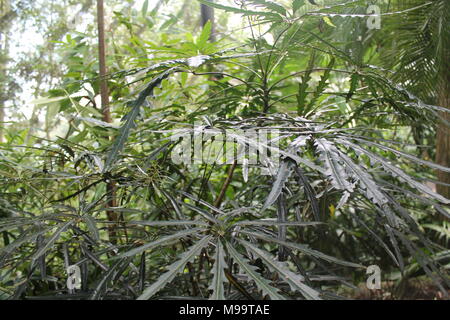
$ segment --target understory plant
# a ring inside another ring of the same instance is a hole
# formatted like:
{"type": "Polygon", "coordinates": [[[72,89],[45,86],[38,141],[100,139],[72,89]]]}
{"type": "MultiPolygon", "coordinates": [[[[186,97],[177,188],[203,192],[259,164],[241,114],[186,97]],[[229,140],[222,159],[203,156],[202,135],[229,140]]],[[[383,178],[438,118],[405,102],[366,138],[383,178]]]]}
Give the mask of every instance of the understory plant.
{"type": "MultiPolygon", "coordinates": [[[[176,298],[227,299],[338,299],[340,286],[354,287],[366,279],[366,267],[374,265],[402,280],[421,270],[444,292],[448,286],[448,253],[445,240],[432,238],[418,221],[425,216],[438,221],[449,217],[448,200],[435,192],[429,182],[436,170],[450,173],[450,169],[424,158],[424,146],[418,146],[415,139],[439,121],[438,113],[447,109],[425,103],[389,78],[389,71],[373,64],[371,48],[357,53],[335,39],[335,25],[366,16],[359,0],[325,8],[294,0],[289,8],[271,1],[249,0],[232,7],[204,0],[199,1],[216,9],[241,14],[247,22],[248,40],[238,45],[226,37],[216,42],[210,42],[211,24],[207,24],[197,37],[164,36],[161,42],[135,41],[138,53],[127,58],[130,69],[114,68],[108,80],[112,90],[114,116],[122,121],[110,124],[101,121],[93,101],[98,92],[97,79],[71,78],[77,71],[74,64],[60,100],[56,99],[59,111],[68,123],[68,135],[51,140],[37,139],[34,147],[24,146],[26,133],[11,134],[0,150],[1,191],[0,196],[0,231],[4,237],[0,251],[0,293],[2,298],[109,299],[172,299],[176,298]],[[218,144],[235,156],[231,162],[199,161],[176,162],[173,155],[179,153],[184,137],[199,138],[203,155],[218,146],[217,141],[201,135],[207,132],[230,134],[233,142],[218,144]],[[67,287],[67,270],[71,266],[80,267],[79,287],[67,287]],[[81,104],[86,95],[76,95],[91,83],[90,103],[81,104]],[[270,132],[267,143],[246,133],[270,132]],[[251,161],[252,149],[258,161],[251,161]],[[105,188],[113,181],[115,189],[105,188]]],[[[374,33],[360,20],[358,31],[364,39],[370,39],[374,33]]],[[[79,46],[73,57],[81,52],[79,46]]]]}

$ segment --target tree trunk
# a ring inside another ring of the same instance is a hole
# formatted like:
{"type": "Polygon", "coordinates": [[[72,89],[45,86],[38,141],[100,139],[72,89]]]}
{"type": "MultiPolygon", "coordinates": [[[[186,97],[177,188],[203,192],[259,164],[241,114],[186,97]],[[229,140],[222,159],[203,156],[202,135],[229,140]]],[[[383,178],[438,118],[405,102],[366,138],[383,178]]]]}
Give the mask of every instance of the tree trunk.
{"type": "MultiPolygon", "coordinates": [[[[107,76],[106,59],[105,29],[104,16],[104,0],[97,0],[97,11],[98,33],[99,55],[99,65],[100,87],[103,121],[110,123],[112,122],[109,99],[109,93],[106,76],[107,76]]],[[[117,224],[117,213],[113,211],[107,211],[107,215],[108,219],[111,223],[108,227],[110,241],[114,244],[117,243],[117,234],[116,230],[117,224]]],[[[108,201],[107,208],[116,207],[116,187],[115,182],[112,180],[106,181],[107,187],[106,185],[108,201]]]]}
{"type": "MultiPolygon", "coordinates": [[[[438,125],[437,133],[436,162],[441,165],[446,167],[450,167],[450,30],[444,22],[441,37],[441,50],[440,54],[441,58],[441,64],[439,72],[438,89],[438,105],[449,110],[449,112],[441,112],[440,116],[442,120],[438,125]]],[[[450,186],[439,184],[437,186],[437,192],[448,199],[450,199],[450,186]]],[[[450,173],[439,171],[438,170],[437,175],[439,182],[450,185],[450,173]]],[[[444,3],[443,11],[444,13],[443,19],[447,24],[450,19],[450,0],[444,3]]]]}
{"type": "MultiPolygon", "coordinates": [[[[212,25],[211,34],[209,40],[213,42],[215,41],[215,18],[214,9],[206,5],[202,4],[201,5],[201,19],[202,27],[204,27],[208,21],[211,21],[211,27],[212,25]]],[[[210,1],[213,2],[215,1],[210,1]]]]}
{"type": "MultiPolygon", "coordinates": [[[[446,167],[450,167],[450,112],[440,112],[440,118],[448,122],[448,124],[442,121],[438,126],[437,135],[436,158],[436,162],[441,165],[446,167]]],[[[441,88],[439,94],[439,106],[450,109],[450,88],[449,84],[450,80],[450,76],[448,76],[446,81],[442,80],[441,88]]],[[[439,171],[438,170],[437,175],[439,182],[450,185],[450,173],[439,171]]],[[[450,199],[450,187],[445,185],[438,184],[437,189],[438,193],[447,198],[450,199]]]]}
{"type": "MultiPolygon", "coordinates": [[[[9,47],[8,49],[8,35],[7,35],[9,27],[7,25],[3,28],[0,28],[0,143],[2,143],[4,139],[4,130],[5,124],[4,124],[6,117],[5,104],[8,99],[7,93],[8,91],[8,85],[6,65],[7,64],[9,47]]],[[[0,1],[0,18],[9,14],[10,8],[10,4],[9,0],[0,1]]]]}
{"type": "MultiPolygon", "coordinates": [[[[8,98],[4,95],[7,91],[6,85],[6,63],[7,51],[2,48],[1,43],[3,41],[1,32],[0,34],[0,143],[3,143],[4,138],[5,116],[5,103],[7,99],[8,98]]],[[[5,41],[6,43],[6,38],[5,41]]]]}

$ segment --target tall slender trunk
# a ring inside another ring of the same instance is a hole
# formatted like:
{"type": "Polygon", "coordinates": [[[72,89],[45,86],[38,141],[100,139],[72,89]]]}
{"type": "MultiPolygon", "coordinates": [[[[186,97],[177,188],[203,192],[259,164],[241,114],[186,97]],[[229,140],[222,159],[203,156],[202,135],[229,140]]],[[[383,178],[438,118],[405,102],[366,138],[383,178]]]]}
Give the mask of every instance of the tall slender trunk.
{"type": "MultiPolygon", "coordinates": [[[[8,98],[8,90],[7,69],[6,65],[8,60],[8,55],[9,51],[8,44],[8,31],[9,27],[7,25],[5,30],[0,29],[0,143],[2,143],[4,139],[4,133],[5,121],[6,117],[5,104],[8,98]]],[[[1,2],[0,13],[0,19],[4,16],[9,13],[10,7],[10,0],[6,0],[1,2]]]]}
{"type": "MultiPolygon", "coordinates": [[[[109,98],[109,91],[106,76],[107,76],[106,57],[105,29],[104,14],[104,0],[97,0],[97,11],[98,33],[99,59],[100,92],[101,98],[103,121],[111,124],[112,121],[109,98]]],[[[110,241],[115,244],[117,241],[117,234],[116,230],[118,219],[116,212],[109,210],[107,214],[108,219],[111,223],[108,227],[110,241]]],[[[111,179],[105,183],[107,183],[106,188],[108,197],[107,208],[116,207],[116,186],[114,181],[111,179]]],[[[109,135],[107,139],[110,139],[109,135]]]]}
{"type": "MultiPolygon", "coordinates": [[[[450,112],[441,112],[440,117],[448,123],[442,121],[438,126],[437,135],[436,158],[436,162],[441,165],[446,167],[450,167],[450,112]]],[[[447,71],[448,74],[441,81],[438,105],[450,110],[450,71],[447,71]]],[[[438,170],[437,175],[439,182],[450,185],[450,173],[439,171],[438,170]]],[[[437,189],[438,193],[447,198],[450,199],[450,187],[445,185],[438,184],[437,189]]]]}
{"type": "Polygon", "coordinates": [[[6,33],[4,34],[0,33],[0,94],[0,143],[4,142],[5,129],[6,111],[6,101],[8,100],[9,82],[7,72],[7,66],[6,66],[8,59],[9,48],[8,47],[8,37],[6,33]]]}
{"type": "MultiPolygon", "coordinates": [[[[450,30],[447,25],[450,20],[450,1],[445,1],[443,8],[443,28],[441,36],[441,48],[440,55],[441,64],[439,72],[438,93],[438,105],[449,110],[449,112],[441,112],[440,117],[444,120],[439,123],[437,131],[436,160],[437,163],[446,167],[450,167],[450,30]]],[[[450,200],[450,186],[437,184],[437,192],[450,200]]],[[[442,183],[450,185],[450,173],[439,171],[437,173],[438,180],[442,183]]]]}
{"type": "Polygon", "coordinates": [[[4,131],[6,114],[5,109],[5,103],[7,99],[6,94],[7,90],[6,85],[7,87],[6,78],[6,64],[7,52],[6,48],[2,48],[2,41],[4,41],[6,46],[6,39],[4,40],[2,39],[2,35],[0,32],[0,82],[1,80],[0,87],[0,143],[2,143],[4,139],[4,131]]]}
{"type": "MultiPolygon", "coordinates": [[[[205,26],[208,21],[211,21],[211,25],[212,27],[210,36],[209,40],[213,42],[215,41],[215,16],[214,9],[206,5],[202,4],[201,5],[201,22],[202,26],[205,26]]],[[[215,1],[210,1],[213,2],[215,1]]]]}

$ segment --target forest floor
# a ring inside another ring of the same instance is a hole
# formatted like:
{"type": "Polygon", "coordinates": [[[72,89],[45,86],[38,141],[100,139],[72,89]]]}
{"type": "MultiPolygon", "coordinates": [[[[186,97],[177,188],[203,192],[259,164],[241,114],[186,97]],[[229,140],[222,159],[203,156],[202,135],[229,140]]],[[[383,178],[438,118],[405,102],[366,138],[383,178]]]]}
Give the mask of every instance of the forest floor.
{"type": "Polygon", "coordinates": [[[447,290],[448,296],[446,298],[443,292],[439,290],[438,286],[432,280],[425,278],[414,278],[403,282],[400,285],[395,282],[391,281],[382,282],[381,289],[377,290],[371,290],[367,289],[365,284],[361,284],[357,290],[351,295],[351,299],[362,300],[448,300],[450,296],[450,290],[447,290]]]}

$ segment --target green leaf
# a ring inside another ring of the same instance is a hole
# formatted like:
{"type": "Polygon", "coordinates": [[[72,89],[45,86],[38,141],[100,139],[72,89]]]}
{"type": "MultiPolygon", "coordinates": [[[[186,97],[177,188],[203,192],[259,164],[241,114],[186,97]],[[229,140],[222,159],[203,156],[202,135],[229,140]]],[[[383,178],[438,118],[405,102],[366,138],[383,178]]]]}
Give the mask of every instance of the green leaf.
{"type": "Polygon", "coordinates": [[[354,172],[353,176],[358,180],[366,194],[367,198],[374,202],[373,203],[378,205],[382,207],[389,202],[389,201],[384,194],[380,189],[380,188],[370,175],[364,168],[353,162],[351,158],[340,152],[339,151],[340,156],[345,163],[347,168],[354,172]]]}
{"type": "Polygon", "coordinates": [[[333,57],[328,64],[326,69],[320,80],[314,93],[313,97],[310,102],[306,108],[308,112],[313,108],[319,98],[324,92],[328,84],[327,82],[330,76],[331,70],[333,67],[335,63],[335,58],[333,57]]]}
{"type": "Polygon", "coordinates": [[[357,268],[365,268],[362,265],[354,263],[341,260],[331,256],[325,254],[319,251],[309,248],[306,246],[290,242],[279,240],[279,239],[253,232],[245,231],[240,231],[240,233],[256,237],[264,241],[276,243],[292,249],[297,250],[311,256],[322,259],[326,261],[345,266],[357,268]]]}
{"type": "Polygon", "coordinates": [[[219,224],[219,220],[218,220],[212,215],[206,211],[202,209],[184,202],[180,202],[181,204],[194,211],[198,213],[204,217],[206,219],[215,224],[219,224]]]}
{"type": "Polygon", "coordinates": [[[98,300],[105,289],[106,291],[107,284],[117,275],[121,268],[123,270],[123,266],[129,264],[130,260],[129,258],[124,258],[119,260],[111,267],[109,269],[106,273],[103,273],[103,277],[101,279],[98,283],[93,292],[90,299],[93,300],[98,300]]]}
{"type": "Polygon", "coordinates": [[[133,249],[121,254],[119,258],[127,257],[131,257],[141,253],[147,250],[155,248],[155,247],[171,245],[171,244],[175,243],[184,238],[191,235],[197,234],[203,230],[200,228],[195,228],[193,229],[189,229],[178,232],[174,234],[163,237],[157,240],[143,245],[133,249]]]}
{"type": "Polygon", "coordinates": [[[433,162],[427,161],[416,157],[408,153],[403,152],[387,146],[377,143],[358,138],[354,137],[351,137],[352,140],[355,140],[360,142],[369,146],[372,146],[383,150],[388,151],[422,165],[445,172],[450,172],[450,168],[442,166],[433,162]]]}
{"type": "Polygon", "coordinates": [[[246,15],[253,15],[274,19],[278,21],[282,20],[282,17],[277,14],[273,13],[257,11],[248,10],[227,6],[223,5],[213,2],[206,0],[196,0],[203,4],[207,5],[213,8],[224,10],[228,12],[238,13],[246,15]]]}
{"type": "Polygon", "coordinates": [[[187,197],[197,203],[201,204],[205,206],[211,210],[221,215],[226,215],[226,213],[210,204],[188,193],[181,191],[179,193],[187,197]]]}
{"type": "Polygon", "coordinates": [[[450,200],[446,198],[435,192],[425,185],[412,179],[409,175],[399,168],[391,164],[389,160],[375,154],[355,144],[345,140],[339,139],[340,142],[358,151],[367,155],[371,159],[382,165],[385,170],[394,176],[399,178],[407,183],[412,187],[445,204],[449,204],[450,200]]]}
{"type": "Polygon", "coordinates": [[[279,168],[277,175],[272,187],[271,191],[266,199],[265,203],[262,209],[263,212],[265,210],[270,206],[277,200],[281,193],[283,188],[291,173],[291,171],[289,167],[289,162],[284,160],[279,168]]]}
{"type": "Polygon", "coordinates": [[[345,168],[342,164],[342,160],[336,147],[329,141],[325,139],[321,138],[315,141],[315,145],[317,150],[320,154],[320,159],[324,164],[326,169],[326,173],[328,177],[330,177],[333,187],[339,190],[346,190],[351,193],[354,191],[354,185],[350,182],[351,176],[347,172],[345,168]]]}
{"type": "Polygon", "coordinates": [[[82,218],[85,222],[90,232],[93,236],[94,240],[99,241],[100,239],[99,231],[96,225],[96,220],[89,214],[84,214],[82,218]]]}
{"type": "Polygon", "coordinates": [[[332,27],[336,28],[336,26],[334,25],[329,17],[326,16],[322,18],[326,24],[332,27]]]}
{"type": "Polygon", "coordinates": [[[111,123],[108,123],[94,118],[86,117],[78,117],[74,119],[83,121],[93,125],[96,126],[107,128],[118,128],[117,126],[111,123]]]}
{"type": "Polygon", "coordinates": [[[261,276],[256,270],[256,267],[250,265],[246,259],[233,248],[233,246],[227,243],[226,245],[229,253],[234,259],[235,261],[250,278],[255,281],[257,286],[263,293],[268,295],[273,300],[286,300],[283,296],[278,293],[278,289],[271,286],[269,281],[261,276]]]}
{"type": "Polygon", "coordinates": [[[124,118],[126,121],[124,125],[121,128],[118,135],[115,139],[110,152],[108,154],[103,172],[106,172],[111,169],[112,164],[115,162],[119,154],[123,148],[129,136],[132,129],[136,126],[135,121],[140,113],[140,109],[141,107],[149,96],[153,96],[154,89],[165,79],[170,75],[179,70],[175,68],[171,68],[162,73],[150,81],[146,88],[141,92],[136,100],[131,103],[132,108],[131,112],[127,114],[124,118]]]}
{"type": "Polygon", "coordinates": [[[205,236],[194,245],[190,247],[188,251],[183,253],[178,261],[177,261],[168,267],[168,271],[160,276],[156,282],[154,283],[143,292],[141,296],[138,297],[138,300],[147,300],[163,288],[170,282],[171,282],[178,273],[182,272],[186,264],[194,259],[198,255],[199,255],[202,249],[208,245],[212,237],[210,236],[205,236]]]}
{"type": "Polygon", "coordinates": [[[59,97],[49,97],[39,98],[30,102],[30,104],[33,104],[37,106],[41,105],[45,105],[57,102],[60,102],[69,98],[66,96],[61,96],[59,97]]]}
{"type": "Polygon", "coordinates": [[[286,10],[283,6],[276,3],[272,1],[264,0],[248,0],[248,2],[257,5],[262,6],[268,9],[269,10],[276,12],[283,16],[286,16],[286,10]]]}
{"type": "Polygon", "coordinates": [[[185,219],[185,216],[182,211],[176,200],[168,193],[163,190],[161,190],[162,194],[168,199],[175,211],[178,219],[185,219]]]}
{"type": "Polygon", "coordinates": [[[211,272],[214,276],[211,284],[209,289],[214,291],[210,297],[210,300],[225,300],[225,292],[223,283],[228,281],[225,275],[224,269],[227,267],[224,257],[224,249],[222,244],[220,240],[218,240],[216,246],[215,257],[214,255],[215,262],[211,272]]]}
{"type": "Polygon", "coordinates": [[[265,251],[258,248],[246,241],[240,239],[239,242],[252,252],[257,255],[272,272],[278,273],[281,277],[281,279],[288,283],[293,291],[297,290],[302,293],[305,298],[309,300],[322,300],[319,296],[319,292],[312,288],[304,284],[304,278],[301,276],[296,274],[288,269],[288,268],[284,263],[277,261],[276,257],[265,251]]]}
{"type": "Polygon", "coordinates": [[[145,17],[148,11],[149,1],[147,0],[145,0],[143,4],[142,11],[142,16],[145,17]]]}
{"type": "Polygon", "coordinates": [[[302,80],[299,86],[297,98],[298,105],[297,110],[299,115],[304,114],[306,114],[306,100],[307,94],[308,96],[307,90],[309,86],[309,82],[311,79],[311,73],[314,66],[316,56],[316,52],[314,50],[311,55],[308,63],[308,67],[306,71],[302,77],[302,80]]]}
{"type": "Polygon", "coordinates": [[[204,49],[210,37],[212,29],[212,24],[210,20],[208,20],[203,29],[197,41],[197,45],[200,50],[204,49]]]}
{"type": "Polygon", "coordinates": [[[205,226],[209,225],[205,222],[203,221],[199,221],[179,220],[171,220],[167,221],[131,221],[127,224],[134,225],[155,226],[177,226],[196,225],[201,225],[205,226]]]}
{"type": "Polygon", "coordinates": [[[49,130],[51,126],[52,125],[52,121],[54,121],[56,117],[60,110],[60,104],[58,103],[51,103],[47,105],[46,121],[46,125],[49,130]]]}
{"type": "Polygon", "coordinates": [[[135,103],[130,113],[127,114],[126,121],[124,125],[120,128],[119,135],[115,139],[110,152],[107,157],[103,171],[104,172],[109,171],[113,163],[115,162],[118,155],[124,147],[125,143],[130,135],[130,131],[136,126],[135,121],[138,116],[140,112],[141,105],[135,103]]]}
{"type": "Polygon", "coordinates": [[[324,223],[318,222],[288,222],[290,221],[284,222],[279,222],[276,220],[256,220],[254,221],[240,221],[236,223],[236,225],[240,225],[261,226],[296,226],[300,227],[313,226],[321,225],[324,223]]]}
{"type": "Polygon", "coordinates": [[[34,255],[33,253],[32,259],[35,260],[42,256],[44,254],[50,249],[59,238],[61,234],[62,233],[66,231],[73,223],[73,221],[69,221],[65,223],[60,225],[59,227],[55,232],[45,244],[45,245],[40,248],[34,255]]]}
{"type": "Polygon", "coordinates": [[[303,0],[293,0],[292,6],[294,13],[300,9],[305,3],[305,1],[303,0]]]}
{"type": "Polygon", "coordinates": [[[358,82],[360,77],[358,73],[353,73],[351,76],[350,87],[349,91],[346,97],[347,102],[352,98],[357,88],[358,82]]]}
{"type": "Polygon", "coordinates": [[[44,234],[49,231],[48,230],[48,229],[39,230],[27,235],[28,230],[32,229],[30,227],[29,229],[21,234],[19,238],[18,238],[13,242],[6,246],[2,248],[0,248],[0,254],[9,253],[13,252],[16,248],[20,247],[22,244],[33,241],[34,240],[40,235],[44,234]]]}
{"type": "Polygon", "coordinates": [[[310,183],[308,178],[303,171],[299,166],[294,166],[294,170],[299,179],[299,185],[303,185],[305,193],[310,202],[310,203],[314,218],[317,222],[321,220],[320,216],[320,209],[316,193],[313,187],[310,183]]]}

